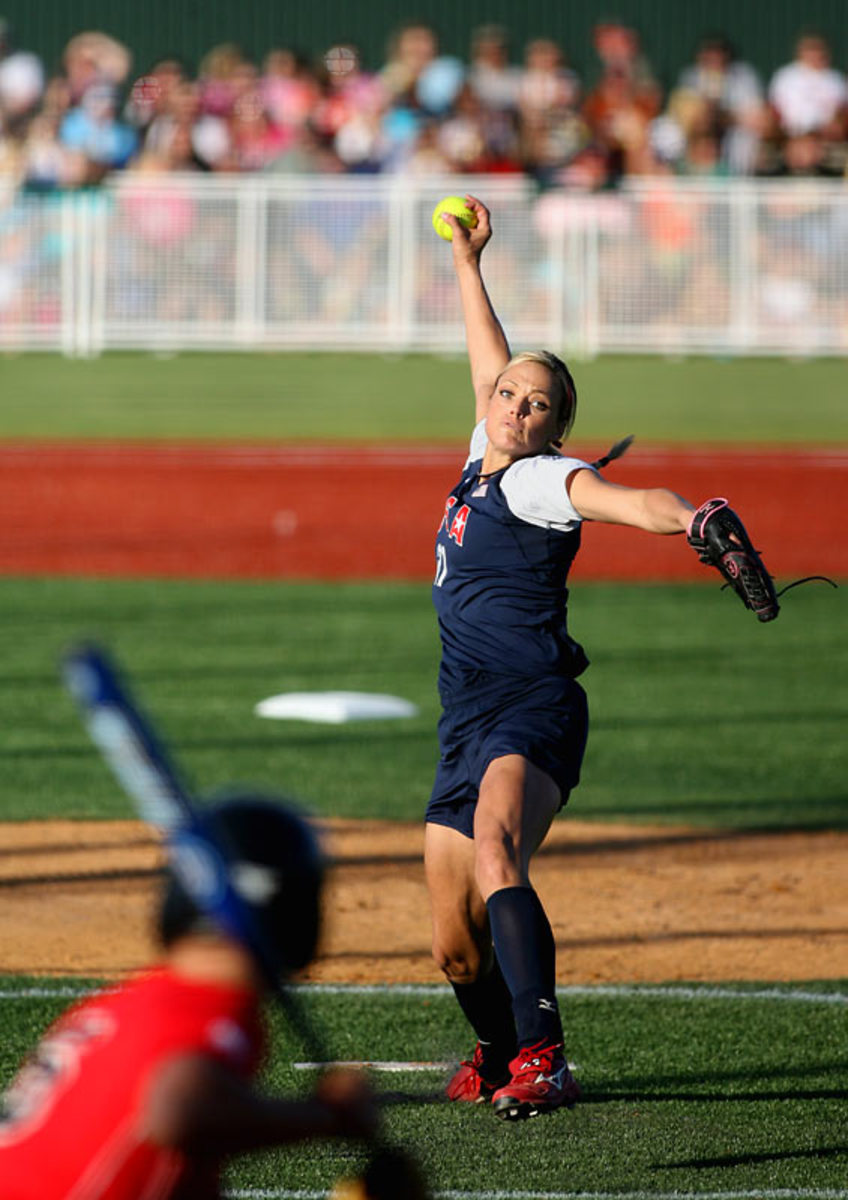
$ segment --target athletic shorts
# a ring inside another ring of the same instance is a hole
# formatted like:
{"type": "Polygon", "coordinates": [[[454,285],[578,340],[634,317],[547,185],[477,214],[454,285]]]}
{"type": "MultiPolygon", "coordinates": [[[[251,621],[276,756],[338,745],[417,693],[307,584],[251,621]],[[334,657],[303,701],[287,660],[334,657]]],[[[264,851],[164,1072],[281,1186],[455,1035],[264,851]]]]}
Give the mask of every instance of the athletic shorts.
{"type": "Polygon", "coordinates": [[[438,727],[441,755],[425,821],[450,827],[472,839],[474,814],[481,779],[491,761],[507,754],[519,754],[549,775],[561,790],[561,808],[578,781],[588,732],[588,713],[585,692],[575,679],[553,676],[524,681],[511,679],[488,683],[460,702],[445,705],[438,727]]]}

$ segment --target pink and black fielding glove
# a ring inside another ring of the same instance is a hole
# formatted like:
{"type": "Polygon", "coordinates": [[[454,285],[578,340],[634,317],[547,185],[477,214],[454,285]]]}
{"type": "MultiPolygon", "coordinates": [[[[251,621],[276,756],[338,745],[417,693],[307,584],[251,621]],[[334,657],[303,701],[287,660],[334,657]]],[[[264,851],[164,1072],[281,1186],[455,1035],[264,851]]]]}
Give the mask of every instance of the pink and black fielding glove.
{"type": "Polygon", "coordinates": [[[753,611],[762,623],[777,618],[779,605],[773,582],[758,553],[754,548],[743,524],[724,498],[718,497],[706,501],[693,513],[687,532],[687,540],[697,553],[702,562],[717,569],[745,606],[753,611]]]}

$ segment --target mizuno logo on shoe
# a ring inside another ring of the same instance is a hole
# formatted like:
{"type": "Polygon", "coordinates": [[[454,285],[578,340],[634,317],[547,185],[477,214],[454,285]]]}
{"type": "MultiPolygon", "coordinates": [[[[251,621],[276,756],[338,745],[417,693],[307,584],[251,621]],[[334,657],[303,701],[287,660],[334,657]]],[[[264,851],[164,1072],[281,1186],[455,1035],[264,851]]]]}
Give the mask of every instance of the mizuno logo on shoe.
{"type": "Polygon", "coordinates": [[[556,1002],[557,1001],[543,998],[538,1001],[538,1008],[544,1011],[555,1012],[557,1008],[556,1002]]]}
{"type": "Polygon", "coordinates": [[[565,1077],[565,1067],[564,1065],[550,1075],[546,1075],[540,1072],[535,1079],[534,1083],[547,1083],[559,1089],[562,1085],[565,1077]]]}

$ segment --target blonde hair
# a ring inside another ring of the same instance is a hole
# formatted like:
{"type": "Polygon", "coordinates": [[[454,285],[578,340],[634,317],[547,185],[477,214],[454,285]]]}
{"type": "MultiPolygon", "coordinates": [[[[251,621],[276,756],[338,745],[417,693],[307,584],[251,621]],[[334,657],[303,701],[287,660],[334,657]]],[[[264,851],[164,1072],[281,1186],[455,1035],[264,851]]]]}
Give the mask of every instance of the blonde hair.
{"type": "Polygon", "coordinates": [[[565,440],[568,436],[576,419],[577,401],[577,393],[573,378],[565,362],[549,350],[519,352],[511,357],[501,374],[511,367],[523,363],[535,363],[545,366],[553,377],[559,392],[559,407],[560,439],[565,440]]]}

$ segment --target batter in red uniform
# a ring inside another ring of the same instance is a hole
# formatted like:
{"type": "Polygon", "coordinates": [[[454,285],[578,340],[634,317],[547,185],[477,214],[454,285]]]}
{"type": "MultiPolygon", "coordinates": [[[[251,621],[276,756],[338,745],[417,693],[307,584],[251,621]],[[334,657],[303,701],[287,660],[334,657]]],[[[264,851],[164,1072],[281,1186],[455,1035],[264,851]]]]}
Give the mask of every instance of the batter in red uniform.
{"type": "MultiPolygon", "coordinates": [[[[374,1132],[377,1112],[365,1083],[351,1074],[327,1074],[309,1099],[291,1101],[262,1095],[250,1084],[262,1058],[264,1036],[258,1010],[266,979],[250,951],[238,940],[225,935],[197,910],[173,875],[167,887],[160,925],[165,952],[162,963],[114,990],[100,993],[71,1008],[51,1028],[7,1091],[0,1127],[0,1177],[3,1200],[212,1200],[219,1195],[219,1172],[228,1155],[270,1145],[323,1136],[367,1136],[374,1132]]],[[[304,822],[267,801],[241,800],[216,807],[208,818],[213,837],[224,842],[244,883],[253,914],[272,940],[281,964],[293,969],[313,956],[317,930],[320,869],[317,859],[303,853],[304,822]]]]}

